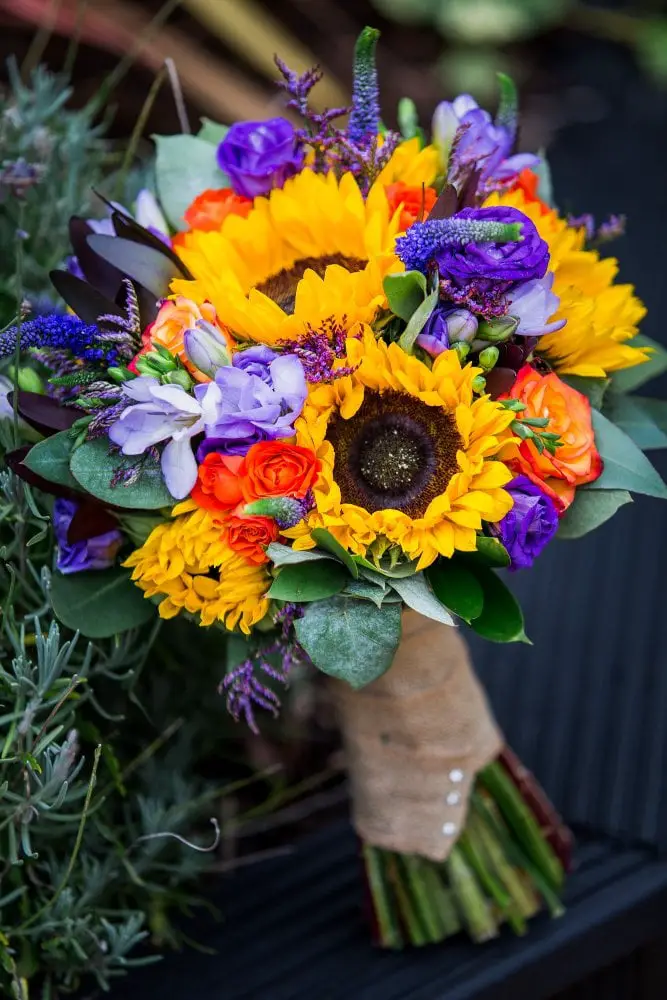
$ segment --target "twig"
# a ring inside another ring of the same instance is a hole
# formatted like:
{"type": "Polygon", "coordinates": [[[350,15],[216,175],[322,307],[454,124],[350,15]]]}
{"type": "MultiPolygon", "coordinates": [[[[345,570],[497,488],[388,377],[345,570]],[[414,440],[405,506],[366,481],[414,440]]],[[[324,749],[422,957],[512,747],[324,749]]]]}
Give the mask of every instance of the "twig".
{"type": "Polygon", "coordinates": [[[189,848],[200,853],[209,853],[216,850],[220,842],[220,826],[216,818],[212,817],[210,820],[214,828],[214,839],[212,844],[207,847],[202,847],[197,845],[178,834],[170,831],[164,831],[140,836],[135,840],[134,844],[144,841],[153,840],[160,838],[172,838],[189,848]]]}
{"type": "Polygon", "coordinates": [[[73,30],[67,50],[63,66],[63,73],[69,78],[71,77],[79,47],[81,32],[84,18],[88,5],[88,0],[77,0],[76,16],[73,30]]]}
{"type": "Polygon", "coordinates": [[[121,199],[126,177],[135,155],[142,134],[161,86],[165,77],[166,71],[164,66],[157,74],[150,88],[131,134],[118,174],[116,185],[117,198],[121,199]]]}
{"type": "Polygon", "coordinates": [[[62,2],[62,0],[51,0],[47,10],[44,14],[42,22],[31,43],[21,66],[21,79],[25,82],[29,79],[30,75],[42,59],[44,52],[54,30],[62,2]]]}
{"type": "Polygon", "coordinates": [[[192,131],[190,125],[183,93],[177,69],[173,59],[170,57],[165,58],[165,65],[167,70],[182,133],[190,135],[192,131]]]}

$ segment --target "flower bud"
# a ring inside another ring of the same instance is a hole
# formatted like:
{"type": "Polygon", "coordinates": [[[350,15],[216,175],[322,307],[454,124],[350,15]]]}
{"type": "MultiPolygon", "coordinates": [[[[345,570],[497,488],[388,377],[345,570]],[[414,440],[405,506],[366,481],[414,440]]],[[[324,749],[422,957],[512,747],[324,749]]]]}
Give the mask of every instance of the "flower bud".
{"type": "Polygon", "coordinates": [[[303,501],[293,497],[272,497],[258,500],[246,505],[243,510],[243,514],[249,516],[263,516],[273,518],[281,529],[285,530],[298,524],[304,517],[308,510],[308,504],[303,501]]]}
{"type": "Polygon", "coordinates": [[[483,321],[479,323],[476,336],[483,341],[494,344],[501,343],[509,339],[515,332],[518,325],[518,320],[514,317],[510,316],[506,316],[483,321]]]}
{"type": "Polygon", "coordinates": [[[164,215],[155,197],[151,191],[146,188],[139,190],[135,203],[135,218],[139,225],[156,234],[168,236],[169,232],[169,227],[164,215]]]}
{"type": "Polygon", "coordinates": [[[153,376],[159,378],[177,369],[177,364],[175,359],[169,354],[165,357],[163,353],[158,353],[158,351],[152,351],[145,354],[139,355],[135,361],[136,368],[139,374],[153,376]]]}
{"type": "Polygon", "coordinates": [[[434,310],[417,338],[417,344],[434,358],[455,344],[473,341],[477,328],[478,322],[474,315],[465,309],[453,308],[439,304],[434,310]]]}
{"type": "Polygon", "coordinates": [[[470,352],[470,345],[465,342],[460,342],[452,345],[458,356],[462,364],[467,357],[470,352]]]}
{"type": "Polygon", "coordinates": [[[162,382],[166,384],[175,384],[180,386],[187,391],[191,390],[193,385],[193,380],[187,371],[183,368],[179,368],[163,376],[162,382]]]}
{"type": "Polygon", "coordinates": [[[490,346],[483,350],[479,355],[479,365],[486,371],[490,371],[495,365],[499,357],[499,352],[498,348],[494,346],[490,346]]]}
{"type": "Polygon", "coordinates": [[[198,321],[196,326],[185,331],[183,339],[185,353],[188,359],[196,369],[209,377],[214,378],[217,370],[231,363],[230,352],[224,339],[212,324],[205,321],[198,321]]]}
{"type": "Polygon", "coordinates": [[[446,175],[453,141],[460,122],[452,104],[446,100],[436,106],[432,121],[432,143],[436,146],[439,155],[438,172],[446,175]]]}
{"type": "Polygon", "coordinates": [[[486,390],[486,380],[483,376],[479,375],[473,379],[472,385],[473,393],[480,395],[484,394],[486,390]]]}

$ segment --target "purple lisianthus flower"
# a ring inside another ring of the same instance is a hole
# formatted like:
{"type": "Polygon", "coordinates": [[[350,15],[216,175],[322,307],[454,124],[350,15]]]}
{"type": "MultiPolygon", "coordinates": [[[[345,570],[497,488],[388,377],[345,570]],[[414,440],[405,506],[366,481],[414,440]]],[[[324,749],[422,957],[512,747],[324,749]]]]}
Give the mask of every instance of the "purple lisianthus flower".
{"type": "Polygon", "coordinates": [[[525,168],[534,168],[539,162],[539,157],[532,154],[510,154],[514,141],[514,134],[507,126],[493,121],[489,113],[479,107],[477,103],[469,94],[459,95],[453,102],[442,101],[435,110],[433,121],[433,141],[440,151],[446,165],[457,131],[461,129],[454,153],[455,163],[450,165],[451,173],[455,174],[462,169],[473,167],[481,171],[482,180],[506,184],[525,168]]]}
{"type": "Polygon", "coordinates": [[[161,468],[169,492],[177,499],[182,499],[189,494],[197,479],[197,464],[192,450],[191,439],[205,429],[199,401],[177,384],[162,385],[156,377],[141,376],[123,384],[123,393],[135,402],[127,407],[109,429],[109,439],[120,447],[123,455],[139,455],[160,442],[168,442],[161,455],[161,468]]]}
{"type": "Polygon", "coordinates": [[[438,249],[434,255],[441,277],[451,279],[460,287],[470,283],[521,282],[544,277],[549,261],[549,246],[540,236],[534,224],[526,215],[511,207],[498,206],[489,208],[466,208],[457,213],[451,219],[512,224],[519,224],[521,228],[521,239],[507,242],[477,242],[464,244],[450,243],[438,249]]]}
{"type": "Polygon", "coordinates": [[[268,366],[269,378],[232,366],[219,369],[213,382],[196,386],[194,391],[202,413],[207,439],[216,439],[218,451],[235,454],[242,453],[259,440],[284,438],[292,435],[294,421],[301,411],[307,394],[307,389],[303,366],[294,355],[277,356],[268,366]]]}
{"type": "Polygon", "coordinates": [[[286,180],[301,169],[304,159],[304,152],[299,146],[295,129],[286,118],[278,117],[262,121],[238,122],[231,127],[218,147],[217,156],[218,166],[229,176],[234,191],[239,195],[249,198],[267,194],[272,189],[282,187],[286,180]]]}
{"type": "Polygon", "coordinates": [[[492,531],[507,549],[511,560],[509,568],[513,570],[531,567],[535,559],[554,536],[558,526],[558,515],[554,501],[526,476],[520,475],[514,479],[505,487],[514,500],[514,505],[510,512],[497,524],[492,526],[492,531]]]}
{"type": "Polygon", "coordinates": [[[52,518],[58,550],[57,559],[57,569],[64,575],[89,570],[100,570],[112,566],[123,541],[123,536],[119,530],[111,530],[88,539],[72,543],[68,541],[69,528],[79,506],[76,501],[59,498],[54,501],[52,518]]]}
{"type": "Polygon", "coordinates": [[[522,336],[535,337],[562,329],[566,323],[565,319],[549,322],[549,318],[557,311],[560,305],[560,298],[552,292],[554,273],[550,270],[544,277],[523,282],[513,287],[507,295],[508,314],[519,321],[515,334],[522,336]]]}
{"type": "Polygon", "coordinates": [[[258,345],[235,353],[232,361],[233,367],[259,378],[268,385],[272,385],[272,379],[270,366],[280,355],[264,345],[258,345]]]}
{"type": "Polygon", "coordinates": [[[452,343],[464,341],[470,342],[474,338],[478,325],[478,320],[470,311],[460,308],[449,307],[439,304],[432,313],[417,338],[416,343],[432,357],[436,357],[449,348],[452,343]]]}

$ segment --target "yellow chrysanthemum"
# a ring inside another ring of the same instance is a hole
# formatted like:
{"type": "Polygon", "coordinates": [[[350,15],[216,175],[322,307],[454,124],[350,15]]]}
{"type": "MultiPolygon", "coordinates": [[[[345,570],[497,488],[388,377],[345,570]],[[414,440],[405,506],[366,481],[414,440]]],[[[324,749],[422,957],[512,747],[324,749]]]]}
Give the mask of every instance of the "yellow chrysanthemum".
{"type": "Polygon", "coordinates": [[[374,184],[365,200],[354,177],[346,172],[339,181],[333,174],[317,174],[307,168],[265,198],[257,198],[248,217],[228,216],[220,232],[192,232],[186,235],[178,251],[196,280],[174,280],[171,291],[202,303],[208,300],[215,306],[219,321],[239,339],[271,344],[300,335],[310,326],[317,328],[327,319],[369,322],[385,300],[381,282],[387,273],[403,267],[392,252],[400,212],[391,219],[383,184],[374,184]]]}
{"type": "Polygon", "coordinates": [[[125,565],[133,568],[132,578],[145,592],[145,597],[164,596],[158,608],[161,618],[172,618],[183,610],[200,616],[201,624],[207,626],[219,621],[231,630],[238,626],[246,634],[268,612],[269,602],[265,595],[271,581],[264,567],[249,563],[221,541],[221,528],[209,513],[187,502],[175,508],[176,517],[153,530],[144,544],[126,560],[125,565]]]}
{"type": "Polygon", "coordinates": [[[348,339],[348,363],[359,366],[354,373],[327,385],[312,386],[296,427],[296,442],[316,451],[323,467],[314,491],[316,507],[303,524],[285,533],[295,539],[294,548],[312,547],[311,530],[325,527],[351,552],[362,555],[377,538],[397,545],[423,569],[440,555],[451,557],[455,550],[473,551],[482,521],[497,522],[512,508],[511,496],[504,488],[513,475],[498,457],[514,414],[487,397],[473,398],[472,381],[482,371],[469,365],[462,368],[455,351],[445,351],[430,368],[395,345],[377,341],[368,328],[361,339],[348,339]]]}
{"type": "Polygon", "coordinates": [[[548,243],[551,257],[550,268],[555,274],[553,290],[560,298],[560,307],[553,319],[567,319],[565,327],[540,339],[540,353],[544,352],[559,373],[602,378],[608,373],[640,364],[648,358],[650,351],[627,343],[638,333],[637,326],[647,311],[630,284],[614,284],[619,262],[612,258],[600,259],[598,252],[584,250],[585,232],[568,226],[555,211],[543,212],[539,203],[527,200],[522,191],[501,194],[494,194],[485,202],[486,206],[502,205],[517,208],[533,221],[541,237],[548,243]]]}

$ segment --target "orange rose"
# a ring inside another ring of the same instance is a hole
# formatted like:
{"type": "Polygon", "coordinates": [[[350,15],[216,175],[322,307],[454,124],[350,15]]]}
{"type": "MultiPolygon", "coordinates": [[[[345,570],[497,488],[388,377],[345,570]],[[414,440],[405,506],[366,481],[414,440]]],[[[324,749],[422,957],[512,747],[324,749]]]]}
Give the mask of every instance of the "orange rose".
{"type": "Polygon", "coordinates": [[[538,205],[541,215],[545,215],[552,212],[552,208],[540,199],[538,195],[539,179],[538,175],[528,168],[524,168],[519,174],[517,180],[510,189],[512,191],[521,191],[529,202],[538,205]]]}
{"type": "Polygon", "coordinates": [[[260,564],[269,561],[265,551],[266,546],[277,540],[279,532],[278,526],[272,518],[261,516],[252,516],[246,517],[232,516],[224,524],[223,538],[230,548],[242,555],[247,561],[256,564],[260,564]]]}
{"type": "Polygon", "coordinates": [[[241,473],[243,480],[242,488],[247,499],[288,496],[302,498],[314,484],[320,471],[320,462],[312,450],[280,441],[259,442],[250,448],[245,457],[241,473]]]}
{"type": "Polygon", "coordinates": [[[414,223],[426,218],[437,200],[437,193],[433,187],[411,186],[401,181],[385,186],[385,190],[391,217],[400,206],[402,210],[399,222],[399,229],[404,230],[414,223]]]}
{"type": "Polygon", "coordinates": [[[199,466],[197,481],[190,495],[197,505],[210,511],[224,516],[230,513],[244,501],[239,471],[243,461],[242,456],[229,456],[210,451],[199,466]]]}
{"type": "Polygon", "coordinates": [[[231,342],[225,331],[218,325],[215,307],[211,303],[205,302],[200,306],[187,298],[179,295],[173,300],[168,300],[163,303],[154,322],[145,330],[142,339],[144,345],[139,353],[143,354],[148,352],[157,344],[163,346],[176,356],[180,357],[190,374],[199,382],[207,382],[211,379],[195,368],[186,357],[183,344],[184,333],[195,326],[198,320],[204,320],[214,325],[224,338],[227,344],[231,349],[231,342]]]}
{"type": "MultiPolygon", "coordinates": [[[[220,230],[225,219],[230,215],[238,215],[246,218],[253,205],[253,201],[235,193],[231,188],[218,190],[209,189],[197,196],[184,213],[184,218],[188,225],[190,230],[197,230],[205,232],[220,230]]],[[[177,233],[172,240],[173,247],[178,247],[184,245],[184,233],[177,233]]]]}
{"type": "Polygon", "coordinates": [[[545,449],[541,455],[532,441],[522,441],[519,446],[513,446],[506,459],[511,468],[526,475],[552,497],[562,515],[574,498],[576,486],[594,481],[602,473],[602,461],[596,448],[591,419],[591,407],[587,398],[566,384],[555,374],[541,375],[530,365],[523,365],[509,394],[500,398],[515,398],[527,406],[520,416],[534,418],[550,417],[546,431],[558,434],[561,443],[553,456],[545,449]]]}

